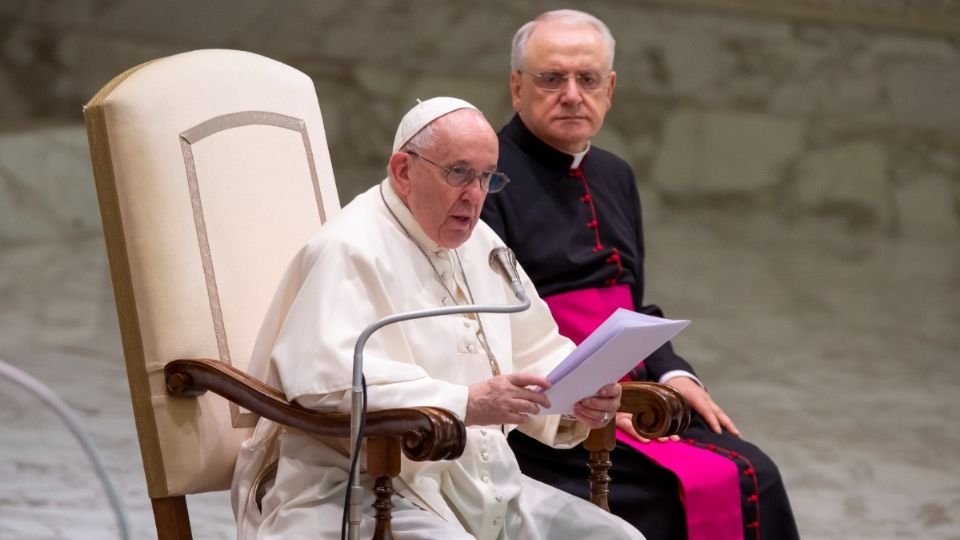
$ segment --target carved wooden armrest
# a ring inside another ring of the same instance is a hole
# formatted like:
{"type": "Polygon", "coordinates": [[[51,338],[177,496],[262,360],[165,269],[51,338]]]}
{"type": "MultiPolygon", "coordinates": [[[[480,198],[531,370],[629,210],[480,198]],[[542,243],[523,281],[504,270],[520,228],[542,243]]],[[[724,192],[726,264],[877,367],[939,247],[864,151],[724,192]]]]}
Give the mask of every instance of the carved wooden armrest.
{"type": "MultiPolygon", "coordinates": [[[[650,382],[621,382],[622,392],[620,411],[633,414],[633,424],[638,434],[646,438],[653,439],[678,434],[688,427],[690,419],[690,409],[686,399],[675,389],[666,385],[650,382]]],[[[591,474],[588,480],[593,503],[609,511],[608,498],[610,478],[608,472],[612,465],[609,454],[616,444],[616,428],[615,421],[611,421],[606,427],[592,430],[583,445],[590,453],[588,464],[591,474]]]]}
{"type": "MultiPolygon", "coordinates": [[[[197,397],[209,390],[261,416],[286,426],[319,436],[348,438],[350,434],[350,414],[319,412],[287,401],[282,392],[221,361],[206,359],[182,359],[170,362],[164,368],[167,391],[172,396],[197,397]]],[[[457,458],[462,454],[466,440],[465,427],[456,415],[447,410],[429,407],[369,411],[367,416],[365,438],[401,438],[403,453],[413,461],[431,461],[457,458]]]]}
{"type": "MultiPolygon", "coordinates": [[[[364,435],[367,441],[367,473],[375,479],[376,528],[374,538],[390,538],[391,498],[394,492],[391,479],[400,473],[400,451],[413,461],[431,461],[455,459],[462,455],[466,442],[466,430],[462,421],[449,410],[431,407],[419,407],[373,411],[367,413],[364,435]]],[[[172,396],[197,397],[209,390],[263,417],[304,432],[326,437],[350,438],[350,415],[341,413],[325,413],[302,407],[288,401],[282,392],[221,361],[206,359],[180,359],[168,363],[164,369],[167,392],[172,396]]]]}

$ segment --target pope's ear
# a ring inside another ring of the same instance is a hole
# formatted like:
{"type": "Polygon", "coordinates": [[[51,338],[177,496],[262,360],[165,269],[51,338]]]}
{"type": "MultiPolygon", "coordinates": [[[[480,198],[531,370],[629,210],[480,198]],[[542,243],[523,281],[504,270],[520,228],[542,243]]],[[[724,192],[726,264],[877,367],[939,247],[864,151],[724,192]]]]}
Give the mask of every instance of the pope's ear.
{"type": "Polygon", "coordinates": [[[395,189],[401,197],[405,197],[410,191],[410,186],[409,165],[412,157],[406,152],[398,151],[391,155],[388,165],[390,173],[389,175],[395,189]]]}

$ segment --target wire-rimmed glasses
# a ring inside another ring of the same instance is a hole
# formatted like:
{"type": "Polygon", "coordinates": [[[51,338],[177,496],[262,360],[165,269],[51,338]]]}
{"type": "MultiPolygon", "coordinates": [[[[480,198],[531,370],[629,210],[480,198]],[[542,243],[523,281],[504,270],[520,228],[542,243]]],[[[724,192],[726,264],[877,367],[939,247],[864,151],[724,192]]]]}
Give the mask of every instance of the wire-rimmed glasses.
{"type": "MultiPolygon", "coordinates": [[[[567,74],[557,71],[545,71],[538,73],[528,72],[530,71],[518,70],[532,77],[538,87],[548,92],[555,92],[559,91],[565,87],[570,76],[567,74]]],[[[610,76],[611,72],[603,73],[596,71],[589,70],[577,72],[573,75],[578,87],[585,92],[594,92],[601,91],[605,86],[606,81],[610,76]]]]}
{"type": "Polygon", "coordinates": [[[454,165],[447,167],[433,161],[413,151],[405,150],[406,153],[433,165],[444,171],[444,178],[445,182],[454,187],[463,187],[469,185],[475,177],[479,178],[481,188],[490,193],[494,193],[503,189],[510,180],[505,174],[497,170],[491,171],[479,171],[465,165],[454,165]]]}

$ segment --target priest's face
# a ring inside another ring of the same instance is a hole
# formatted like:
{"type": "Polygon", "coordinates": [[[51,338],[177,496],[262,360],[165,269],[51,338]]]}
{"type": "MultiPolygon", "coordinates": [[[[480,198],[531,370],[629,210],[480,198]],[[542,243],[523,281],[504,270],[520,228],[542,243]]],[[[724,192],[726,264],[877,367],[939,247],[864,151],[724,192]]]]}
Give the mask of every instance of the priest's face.
{"type": "Polygon", "coordinates": [[[600,33],[591,26],[554,21],[538,23],[528,40],[524,55],[522,71],[512,71],[510,85],[513,106],[526,126],[539,138],[556,149],[575,154],[585,149],[590,139],[601,128],[605,116],[611,105],[611,100],[616,81],[616,73],[608,69],[608,50],[600,33]],[[595,85],[589,80],[600,77],[599,83],[595,85]]]}
{"type": "Polygon", "coordinates": [[[468,239],[477,223],[487,192],[481,187],[479,177],[474,177],[466,186],[454,187],[445,180],[446,172],[443,168],[460,165],[479,171],[491,171],[497,169],[498,145],[496,134],[480,112],[461,108],[434,121],[435,142],[414,154],[400,151],[391,157],[391,166],[397,191],[426,235],[440,246],[454,250],[468,239]]]}

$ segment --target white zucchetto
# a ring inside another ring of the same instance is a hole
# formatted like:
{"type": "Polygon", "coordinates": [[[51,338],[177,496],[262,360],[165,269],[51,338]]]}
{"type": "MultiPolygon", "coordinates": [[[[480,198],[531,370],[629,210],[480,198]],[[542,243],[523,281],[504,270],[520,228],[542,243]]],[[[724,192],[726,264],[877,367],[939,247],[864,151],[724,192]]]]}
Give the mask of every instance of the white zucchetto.
{"type": "Polygon", "coordinates": [[[420,101],[404,115],[398,127],[395,137],[392,152],[396,152],[422,129],[432,122],[445,115],[460,109],[469,109],[478,110],[475,106],[462,99],[450,97],[436,97],[424,101],[420,101]]]}

